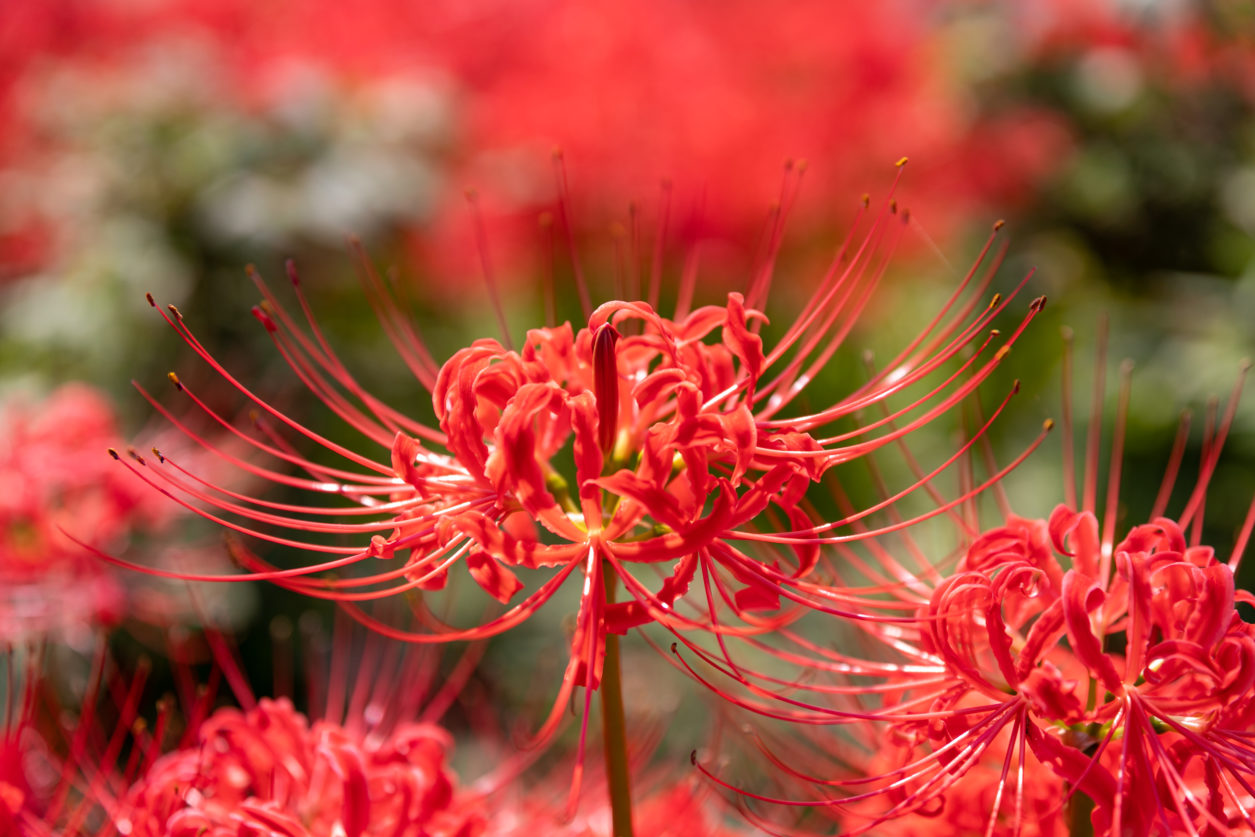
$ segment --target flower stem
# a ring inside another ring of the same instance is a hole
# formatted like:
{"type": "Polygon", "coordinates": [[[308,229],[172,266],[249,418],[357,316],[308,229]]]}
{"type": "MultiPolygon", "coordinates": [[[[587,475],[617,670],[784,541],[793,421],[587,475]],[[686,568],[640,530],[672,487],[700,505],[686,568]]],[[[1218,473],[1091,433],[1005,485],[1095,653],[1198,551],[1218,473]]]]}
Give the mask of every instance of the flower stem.
{"type": "MultiPolygon", "coordinates": [[[[612,813],[613,837],[633,837],[631,791],[625,717],[620,669],[619,639],[618,635],[606,633],[606,647],[600,689],[602,711],[604,752],[607,781],[612,813]]],[[[603,564],[602,581],[605,602],[612,605],[615,600],[617,578],[608,564],[603,564]]]]}
{"type": "Polygon", "coordinates": [[[1066,806],[1068,821],[1068,834],[1072,837],[1093,837],[1094,831],[1091,816],[1095,806],[1094,801],[1087,795],[1077,789],[1072,795],[1066,806]]]}

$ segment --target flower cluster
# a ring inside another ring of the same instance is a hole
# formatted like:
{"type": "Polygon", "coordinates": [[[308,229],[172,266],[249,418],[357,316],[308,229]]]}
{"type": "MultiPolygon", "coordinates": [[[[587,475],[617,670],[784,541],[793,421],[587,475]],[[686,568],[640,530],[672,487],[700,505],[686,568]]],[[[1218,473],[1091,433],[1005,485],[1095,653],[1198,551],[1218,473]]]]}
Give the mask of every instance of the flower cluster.
{"type": "MultiPolygon", "coordinates": [[[[1238,608],[1255,600],[1235,585],[1235,573],[1255,521],[1255,503],[1228,561],[1200,542],[1204,499],[1238,401],[1236,390],[1224,420],[1212,418],[1200,476],[1177,520],[1162,515],[1178,471],[1186,436],[1182,431],[1150,522],[1133,526],[1117,541],[1116,526],[1121,435],[1117,435],[1107,507],[1101,525],[1096,511],[1097,451],[1089,450],[1083,498],[1078,499],[1068,470],[1066,498],[1045,520],[1018,517],[1004,504],[1001,525],[971,532],[954,568],[894,589],[895,601],[918,603],[914,619],[877,619],[870,609],[861,632],[880,646],[881,654],[819,658],[819,664],[844,682],[799,687],[825,699],[798,700],[797,686],[776,695],[763,688],[766,676],[743,667],[721,671],[753,694],[741,703],[763,714],[782,715],[773,705],[784,697],[792,719],[835,726],[844,745],[825,754],[808,747],[794,748],[791,759],[774,757],[789,776],[841,795],[789,804],[825,806],[853,830],[907,828],[921,817],[940,817],[954,833],[1200,834],[1250,828],[1255,759],[1249,740],[1255,717],[1255,627],[1238,608]]],[[[1128,389],[1123,391],[1117,427],[1125,425],[1128,389]]],[[[1070,420],[1064,444],[1071,450],[1070,420]]]]}
{"type": "Polygon", "coordinates": [[[120,833],[157,837],[204,835],[219,837],[244,833],[279,833],[300,837],[325,834],[368,835],[429,835],[433,837],[472,837],[483,833],[483,818],[472,809],[460,810],[454,802],[455,783],[445,759],[453,740],[445,730],[431,725],[406,724],[379,738],[355,736],[333,722],[310,723],[285,700],[263,700],[251,711],[220,709],[201,726],[195,745],[167,754],[153,764],[120,801],[112,823],[120,833]]]}
{"type": "MultiPolygon", "coordinates": [[[[674,318],[663,317],[644,302],[610,302],[590,313],[586,329],[566,325],[529,331],[521,351],[494,340],[478,340],[439,367],[368,264],[363,268],[384,327],[421,384],[430,390],[439,428],[418,423],[365,392],[331,349],[312,317],[303,329],[263,284],[265,301],[255,312],[296,374],[340,418],[386,454],[381,462],[327,438],[279,411],[227,372],[197,340],[177,308],[162,315],[199,355],[246,395],[271,422],[252,434],[234,427],[172,373],[177,388],[258,452],[308,472],[297,478],[220,450],[246,471],[285,485],[355,501],[344,508],[279,504],[219,488],[165,455],[127,464],[133,471],[196,510],[242,533],[328,557],[288,571],[268,566],[241,545],[236,554],[252,571],[249,576],[340,602],[360,619],[388,632],[359,605],[406,591],[440,589],[458,564],[493,598],[509,604],[527,588],[515,570],[548,569],[543,581],[503,614],[477,627],[456,630],[428,614],[431,631],[391,634],[420,642],[484,638],[528,619],[577,570],[584,572],[583,595],[560,707],[573,685],[597,686],[606,635],[655,621],[675,630],[722,630],[719,609],[744,622],[748,611],[777,609],[782,595],[824,608],[823,595],[798,590],[815,567],[828,532],[851,521],[819,521],[800,503],[809,486],[833,468],[892,445],[963,401],[988,377],[1038,310],[1040,300],[1009,336],[986,330],[1009,299],[979,309],[964,282],[942,312],[891,364],[861,387],[817,409],[795,409],[872,294],[883,269],[881,248],[894,215],[886,210],[874,221],[863,245],[839,257],[809,303],[769,351],[758,331],[766,318],[750,302],[765,297],[769,265],[744,296],[732,292],[725,304],[691,309],[683,299],[674,318]],[[286,428],[344,459],[349,468],[315,463],[279,435],[286,428]],[[676,606],[698,576],[711,596],[690,615],[676,606]],[[837,424],[883,406],[885,418],[842,431],[837,424]],[[356,545],[330,546],[306,538],[315,532],[357,537],[356,545]],[[636,573],[670,567],[657,591],[636,573]],[[620,581],[630,597],[616,604],[609,598],[620,581]],[[889,410],[890,399],[914,392],[913,400],[889,410]],[[343,576],[355,564],[367,571],[343,576]]],[[[931,517],[962,501],[939,502],[931,517]]]]}
{"type": "MultiPolygon", "coordinates": [[[[822,393],[815,382],[872,297],[907,216],[890,201],[838,253],[804,309],[768,344],[761,335],[773,265],[769,258],[742,293],[732,291],[721,305],[692,306],[692,280],[669,318],[644,301],[614,301],[593,309],[581,279],[588,325],[531,329],[517,350],[508,338],[478,340],[438,366],[392,292],[362,255],[361,272],[383,329],[431,399],[437,426],[417,422],[366,391],[339,359],[314,318],[293,269],[289,272],[306,322],[301,324],[258,277],[264,301],[253,311],[297,376],[340,419],[383,455],[374,459],[286,415],[235,377],[201,344],[177,307],[159,312],[192,349],[256,407],[252,429],[240,429],[172,372],[175,387],[239,442],[279,463],[274,467],[198,436],[155,398],[149,401],[211,452],[257,477],[349,504],[275,502],[220,486],[164,451],[121,461],[134,473],[198,513],[249,537],[302,551],[305,565],[282,570],[237,540],[232,552],[251,577],[337,603],[356,619],[390,637],[423,644],[491,638],[528,620],[570,582],[579,581],[579,601],[561,687],[532,744],[552,742],[577,687],[585,689],[572,804],[579,794],[592,696],[617,667],[617,635],[655,623],[690,645],[689,635],[712,637],[730,666],[728,642],[775,636],[809,612],[851,616],[859,596],[826,582],[841,575],[822,553],[823,544],[866,540],[883,533],[860,524],[874,509],[825,520],[806,501],[810,489],[838,468],[895,445],[973,397],[1042,307],[1038,299],[1009,335],[990,327],[1012,297],[979,305],[993,272],[982,268],[995,237],[937,316],[886,367],[844,396],[822,393]],[[435,594],[460,570],[505,610],[468,628],[447,622],[423,597],[411,597],[423,630],[399,629],[375,614],[374,602],[409,593],[435,594]],[[343,460],[340,466],[302,452],[293,434],[343,460]]],[[[930,480],[962,458],[974,439],[898,493],[900,497],[929,487],[930,480]]],[[[935,505],[914,520],[945,514],[967,497],[946,500],[929,491],[935,505]]],[[[222,579],[222,575],[156,572],[192,580],[222,579]]],[[[911,524],[898,519],[887,532],[911,524]]]]}
{"type": "Polygon", "coordinates": [[[960,705],[965,697],[998,702],[947,727],[940,743],[969,737],[976,742],[984,725],[1018,722],[1035,756],[1095,803],[1094,824],[1099,831],[1150,833],[1157,823],[1174,830],[1211,827],[1226,829],[1245,823],[1246,785],[1255,768],[1245,740],[1255,706],[1251,662],[1255,649],[1255,627],[1241,619],[1234,605],[1252,601],[1246,591],[1235,591],[1232,566],[1217,560],[1211,547],[1189,545],[1178,523],[1164,517],[1136,527],[1104,558],[1095,515],[1059,506],[1048,522],[1013,519],[973,544],[959,572],[938,589],[929,608],[931,649],[964,683],[935,706],[960,705]],[[1071,569],[1061,570],[1058,555],[1071,557],[1071,569]],[[1158,788],[1147,805],[1147,789],[1158,788]]]}

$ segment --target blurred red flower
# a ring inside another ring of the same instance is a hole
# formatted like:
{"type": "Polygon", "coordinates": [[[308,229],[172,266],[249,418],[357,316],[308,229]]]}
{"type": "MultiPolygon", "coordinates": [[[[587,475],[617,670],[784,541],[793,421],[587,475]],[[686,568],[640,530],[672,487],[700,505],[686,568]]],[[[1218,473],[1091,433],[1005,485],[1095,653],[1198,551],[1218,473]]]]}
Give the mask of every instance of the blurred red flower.
{"type": "MultiPolygon", "coordinates": [[[[466,186],[490,187],[484,206],[503,262],[528,255],[505,232],[553,202],[552,180],[541,159],[554,146],[566,149],[579,177],[598,181],[593,218],[619,212],[632,201],[653,201],[661,174],[695,195],[717,187],[720,198],[677,210],[670,229],[683,241],[711,235],[734,244],[746,241],[761,222],[762,208],[779,197],[779,165],[787,159],[813,159],[817,186],[804,192],[793,213],[797,227],[809,233],[834,214],[829,196],[883,189],[882,165],[907,154],[923,162],[914,178],[912,205],[934,236],[943,237],[993,200],[1005,209],[1054,165],[1067,141],[1056,115],[1012,108],[986,126],[953,68],[943,35],[944,18],[935,4],[912,0],[838,5],[815,0],[775,7],[749,2],[618,2],[590,7],[566,0],[426,4],[412,8],[385,3],[358,4],[350,14],[327,0],[283,0],[262,5],[231,0],[184,0],[154,5],[61,0],[11,9],[7,30],[0,26],[0,55],[12,46],[0,71],[0,111],[11,120],[9,165],[23,169],[23,155],[47,155],[57,138],[33,135],[20,102],[33,100],[49,69],[61,63],[95,72],[152,72],[151,66],[129,60],[154,45],[209,44],[215,83],[234,93],[243,108],[280,106],[304,66],[356,85],[405,75],[425,79],[449,96],[455,117],[445,165],[445,209],[433,214],[439,229],[414,237],[414,250],[455,273],[473,265],[472,230],[460,205],[466,186]]],[[[50,219],[11,220],[14,253],[29,260],[50,219]]]]}
{"type": "Polygon", "coordinates": [[[70,531],[104,545],[123,548],[132,532],[153,528],[172,514],[138,481],[101,462],[100,451],[120,440],[112,407],[103,394],[82,384],[66,384],[42,402],[13,400],[0,413],[0,645],[82,626],[119,614],[123,590],[94,556],[64,533],[70,531]]]}
{"type": "Polygon", "coordinates": [[[311,724],[285,699],[263,699],[251,710],[219,709],[199,727],[196,744],[167,754],[155,762],[118,802],[111,821],[119,833],[147,837],[223,837],[245,833],[279,833],[301,837],[384,835],[429,835],[433,837],[471,837],[484,833],[481,815],[472,810],[461,810],[455,799],[456,784],[445,759],[453,741],[446,731],[434,725],[402,724],[385,736],[355,734],[336,724],[322,720],[311,724]]]}

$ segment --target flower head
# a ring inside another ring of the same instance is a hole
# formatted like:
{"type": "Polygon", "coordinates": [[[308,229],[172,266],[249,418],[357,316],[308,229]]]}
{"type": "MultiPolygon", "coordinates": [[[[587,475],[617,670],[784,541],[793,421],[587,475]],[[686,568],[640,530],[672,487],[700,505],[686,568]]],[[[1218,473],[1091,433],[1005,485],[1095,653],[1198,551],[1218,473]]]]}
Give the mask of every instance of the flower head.
{"type": "MultiPolygon", "coordinates": [[[[1103,834],[1218,833],[1255,826],[1250,816],[1255,764],[1249,741],[1255,723],[1255,627],[1237,608],[1255,598],[1235,587],[1234,573],[1255,522],[1255,503],[1231,557],[1224,561],[1200,541],[1204,499],[1237,403],[1238,389],[1223,420],[1211,419],[1199,479],[1176,520],[1163,515],[1187,436],[1182,431],[1151,519],[1117,538],[1116,519],[1123,428],[1128,400],[1126,369],[1103,523],[1097,512],[1097,450],[1091,448],[1080,499],[1069,467],[1063,501],[1046,520],[1022,519],[1004,505],[1002,524],[972,533],[953,571],[900,589],[898,596],[921,602],[915,624],[863,623],[863,632],[881,644],[863,659],[846,658],[843,674],[857,680],[868,699],[851,698],[854,688],[828,685],[829,707],[805,704],[817,724],[825,710],[848,737],[861,724],[893,747],[873,749],[863,772],[818,767],[813,752],[792,775],[845,793],[830,802],[867,828],[903,817],[937,813],[992,788],[994,803],[983,808],[985,833],[1029,833],[1045,817],[1103,834]]],[[[1070,415],[1064,444],[1071,451],[1070,415]]]]}
{"type": "MultiPolygon", "coordinates": [[[[812,581],[823,542],[857,540],[875,533],[828,534],[864,515],[820,523],[802,501],[808,489],[833,468],[891,445],[964,400],[990,374],[1040,307],[1040,300],[1008,337],[987,328],[1008,300],[979,308],[975,267],[934,321],[884,370],[846,396],[816,392],[813,382],[850,331],[880,279],[904,214],[891,204],[872,218],[862,243],[844,247],[810,300],[769,349],[760,333],[773,265],[765,263],[744,294],[730,293],[723,304],[693,308],[691,283],[669,318],[646,302],[610,302],[586,313],[587,325],[532,329],[518,350],[508,340],[479,339],[438,366],[387,286],[362,257],[362,273],[383,327],[421,385],[430,390],[438,428],[419,423],[366,392],[330,347],[291,273],[307,323],[300,325],[258,279],[265,301],[254,311],[297,376],[366,441],[361,451],[331,439],[278,410],[216,363],[176,308],[162,315],[198,354],[252,401],[263,417],[251,432],[234,427],[172,373],[177,388],[257,452],[306,471],[298,477],[223,452],[245,471],[314,494],[351,500],[344,506],[283,504],[222,489],[165,456],[126,465],[163,491],[234,530],[312,555],[304,567],[277,569],[239,543],[235,553],[255,577],[340,603],[359,620],[395,637],[426,643],[492,637],[527,620],[574,576],[582,575],[580,603],[562,688],[536,740],[552,737],[574,688],[598,689],[609,636],[651,622],[675,632],[702,631],[724,638],[773,631],[809,608],[842,612],[841,596],[812,581]],[[402,593],[440,590],[458,567],[508,610],[473,627],[453,627],[420,604],[424,631],[400,631],[373,617],[365,603],[402,593]],[[297,451],[280,430],[304,437],[348,464],[325,465],[297,451]],[[862,425],[853,419],[870,408],[885,408],[884,418],[862,425]],[[349,535],[351,546],[326,545],[323,534],[349,535]]],[[[942,514],[958,500],[924,514],[942,514]]]]}
{"type": "Polygon", "coordinates": [[[418,724],[402,725],[385,736],[359,736],[332,722],[309,723],[286,699],[263,699],[252,710],[219,709],[201,727],[195,744],[162,756],[120,799],[113,823],[120,833],[158,837],[196,835],[217,837],[249,832],[300,835],[430,835],[434,837],[470,837],[482,833],[482,818],[472,810],[459,810],[454,801],[455,783],[445,760],[452,738],[440,727],[418,724]]]}
{"type": "MultiPolygon", "coordinates": [[[[351,622],[340,618],[329,642],[329,653],[304,655],[313,676],[299,712],[290,697],[257,698],[230,638],[209,627],[202,634],[170,631],[167,652],[178,696],[166,695],[154,707],[142,699],[150,686],[151,663],[142,659],[133,669],[99,643],[82,693],[64,707],[34,654],[9,667],[2,701],[8,707],[0,740],[0,823],[11,823],[17,834],[151,835],[151,837],[191,837],[191,835],[285,834],[290,837],[409,835],[409,837],[475,837],[484,833],[483,795],[518,775],[518,758],[507,755],[482,777],[483,788],[461,787],[449,763],[454,736],[440,723],[481,656],[472,646],[452,666],[443,666],[436,650],[393,645],[369,631],[363,641],[349,630],[351,622]],[[227,682],[239,708],[224,703],[217,686],[227,682]],[[214,662],[206,679],[198,665],[207,656],[214,662]]],[[[273,623],[277,662],[291,647],[285,617],[273,623]]],[[[302,619],[302,634],[324,653],[328,650],[316,619],[302,619]]],[[[276,665],[275,692],[289,692],[291,665],[276,665]]],[[[481,739],[485,748],[495,745],[491,736],[481,739]]]]}

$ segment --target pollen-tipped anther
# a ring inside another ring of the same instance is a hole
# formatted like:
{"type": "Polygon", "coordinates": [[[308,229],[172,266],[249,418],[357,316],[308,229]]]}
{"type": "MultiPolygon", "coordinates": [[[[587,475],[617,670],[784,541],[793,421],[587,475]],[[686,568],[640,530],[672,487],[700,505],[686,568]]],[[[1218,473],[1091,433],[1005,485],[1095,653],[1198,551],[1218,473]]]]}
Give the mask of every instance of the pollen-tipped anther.
{"type": "Polygon", "coordinates": [[[251,312],[256,319],[263,325],[268,332],[273,333],[277,332],[277,327],[273,319],[263,307],[264,304],[252,307],[251,312]]]}
{"type": "Polygon", "coordinates": [[[183,391],[183,386],[178,376],[175,372],[171,371],[167,376],[170,381],[179,391],[183,391]]]}

